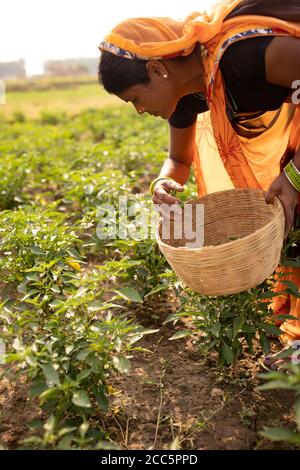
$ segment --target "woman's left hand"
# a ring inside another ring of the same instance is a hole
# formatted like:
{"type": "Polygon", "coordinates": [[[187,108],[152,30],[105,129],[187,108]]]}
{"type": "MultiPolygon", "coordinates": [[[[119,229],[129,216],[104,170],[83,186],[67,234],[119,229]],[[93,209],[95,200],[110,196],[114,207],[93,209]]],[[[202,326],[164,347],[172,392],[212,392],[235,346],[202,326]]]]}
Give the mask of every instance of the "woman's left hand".
{"type": "Polygon", "coordinates": [[[283,206],[285,217],[285,238],[287,237],[294,223],[295,211],[299,201],[299,194],[297,190],[293,187],[283,172],[280,176],[275,179],[271,185],[267,193],[265,198],[267,203],[273,203],[275,196],[278,196],[283,206]]]}

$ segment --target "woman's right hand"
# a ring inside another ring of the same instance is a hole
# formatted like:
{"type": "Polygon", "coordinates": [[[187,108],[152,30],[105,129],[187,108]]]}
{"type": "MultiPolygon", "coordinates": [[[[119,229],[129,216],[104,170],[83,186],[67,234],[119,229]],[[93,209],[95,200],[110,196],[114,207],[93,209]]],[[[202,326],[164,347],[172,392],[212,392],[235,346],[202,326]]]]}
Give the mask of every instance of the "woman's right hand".
{"type": "MultiPolygon", "coordinates": [[[[167,180],[161,180],[156,183],[154,188],[152,200],[154,204],[159,205],[165,204],[170,206],[175,205],[180,210],[179,206],[180,200],[174,196],[170,194],[173,191],[184,192],[184,187],[180,184],[174,181],[165,179],[167,180]]],[[[158,210],[164,215],[161,206],[158,210]]]]}

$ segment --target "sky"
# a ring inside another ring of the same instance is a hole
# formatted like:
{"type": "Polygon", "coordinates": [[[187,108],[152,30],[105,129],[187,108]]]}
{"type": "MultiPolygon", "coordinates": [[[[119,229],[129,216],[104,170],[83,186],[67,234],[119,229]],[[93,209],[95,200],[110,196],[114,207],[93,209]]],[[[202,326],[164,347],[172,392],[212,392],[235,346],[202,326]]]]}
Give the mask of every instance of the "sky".
{"type": "Polygon", "coordinates": [[[205,7],[215,1],[211,0],[151,0],[147,2],[142,0],[22,0],[1,0],[0,9],[0,62],[14,60],[22,58],[26,60],[26,68],[29,75],[42,73],[43,61],[49,59],[75,58],[82,57],[98,57],[99,53],[97,47],[103,37],[113,27],[121,21],[127,18],[141,16],[168,16],[176,19],[184,18],[194,11],[203,11],[205,7]]]}

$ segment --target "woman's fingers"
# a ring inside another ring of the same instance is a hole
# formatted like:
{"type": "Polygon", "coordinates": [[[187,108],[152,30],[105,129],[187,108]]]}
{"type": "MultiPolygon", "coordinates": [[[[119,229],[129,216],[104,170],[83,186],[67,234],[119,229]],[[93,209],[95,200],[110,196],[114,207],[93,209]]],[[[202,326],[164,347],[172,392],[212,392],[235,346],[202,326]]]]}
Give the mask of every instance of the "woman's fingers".
{"type": "Polygon", "coordinates": [[[176,212],[178,215],[182,215],[181,209],[179,206],[180,200],[174,196],[173,196],[168,192],[177,191],[183,192],[184,190],[183,186],[178,183],[174,181],[168,180],[164,180],[156,184],[153,195],[152,201],[158,206],[158,210],[162,216],[172,220],[176,212]]]}
{"type": "Polygon", "coordinates": [[[280,194],[281,188],[281,176],[277,178],[276,178],[270,186],[268,190],[266,196],[265,194],[265,199],[268,204],[274,202],[274,198],[279,194],[280,194]]]}
{"type": "Polygon", "coordinates": [[[164,203],[167,204],[178,204],[179,200],[175,197],[169,194],[168,193],[167,191],[162,188],[161,188],[154,192],[153,198],[153,202],[160,204],[164,203]]]}
{"type": "Polygon", "coordinates": [[[272,204],[274,202],[274,198],[278,193],[278,191],[276,187],[273,187],[271,186],[268,191],[266,195],[265,194],[265,199],[268,204],[272,204]]]}
{"type": "Polygon", "coordinates": [[[170,205],[175,204],[179,204],[180,200],[174,196],[170,195],[169,192],[174,190],[182,192],[184,190],[183,186],[175,182],[167,180],[166,180],[157,184],[154,189],[153,197],[152,199],[155,204],[166,204],[170,205]]]}
{"type": "Polygon", "coordinates": [[[282,174],[274,180],[269,189],[265,197],[267,203],[271,203],[274,201],[274,197],[277,196],[280,200],[282,204],[284,210],[285,222],[285,239],[293,227],[295,214],[295,210],[299,201],[299,194],[286,177],[284,173],[280,173],[282,174]]]}
{"type": "Polygon", "coordinates": [[[165,188],[167,190],[173,190],[181,192],[184,191],[184,187],[180,184],[174,181],[168,180],[164,180],[161,182],[161,186],[165,188]]]}

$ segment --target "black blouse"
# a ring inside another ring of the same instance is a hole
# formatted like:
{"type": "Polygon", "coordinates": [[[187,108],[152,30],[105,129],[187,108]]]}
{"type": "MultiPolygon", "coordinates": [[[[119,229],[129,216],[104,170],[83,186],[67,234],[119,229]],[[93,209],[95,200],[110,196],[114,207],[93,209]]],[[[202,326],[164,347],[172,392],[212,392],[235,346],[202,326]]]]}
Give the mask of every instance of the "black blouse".
{"type": "MultiPolygon", "coordinates": [[[[229,46],[223,55],[220,62],[220,68],[225,87],[225,91],[227,100],[227,114],[230,120],[234,120],[234,113],[261,112],[274,110],[278,109],[291,93],[291,89],[285,87],[272,84],[266,80],[265,61],[265,54],[267,46],[272,42],[274,36],[264,36],[241,40],[229,46]]],[[[170,125],[176,128],[185,128],[191,126],[196,120],[198,114],[207,111],[208,107],[206,101],[202,95],[199,93],[185,96],[179,101],[175,111],[169,120],[170,125]]]]}

